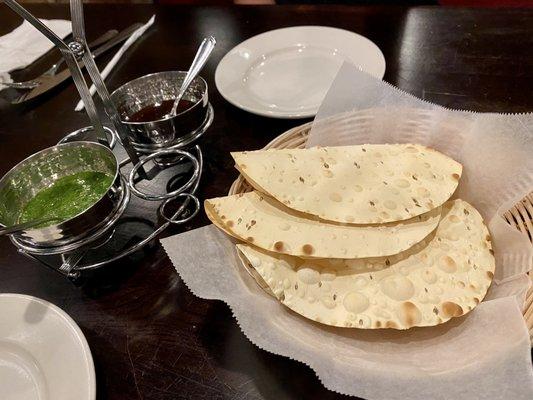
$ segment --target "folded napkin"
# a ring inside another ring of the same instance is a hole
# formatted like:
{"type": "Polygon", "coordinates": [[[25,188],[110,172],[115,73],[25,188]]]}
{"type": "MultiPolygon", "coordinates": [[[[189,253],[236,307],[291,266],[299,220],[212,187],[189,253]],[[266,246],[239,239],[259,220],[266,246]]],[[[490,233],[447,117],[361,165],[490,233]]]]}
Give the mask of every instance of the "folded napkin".
{"type": "MultiPolygon", "coordinates": [[[[53,46],[52,42],[43,35],[26,20],[21,25],[8,34],[0,37],[0,90],[2,87],[1,82],[11,82],[9,72],[18,69],[26,67],[50,50],[53,46]]],[[[46,20],[42,19],[41,21],[56,34],[62,38],[71,33],[71,25],[70,21],[64,20],[46,20]]]]}

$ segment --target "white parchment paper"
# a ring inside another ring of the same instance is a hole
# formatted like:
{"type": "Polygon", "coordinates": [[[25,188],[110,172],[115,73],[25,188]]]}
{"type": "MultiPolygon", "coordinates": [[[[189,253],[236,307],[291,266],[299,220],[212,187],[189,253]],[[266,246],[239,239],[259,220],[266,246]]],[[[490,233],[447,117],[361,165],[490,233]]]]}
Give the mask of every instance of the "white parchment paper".
{"type": "Polygon", "coordinates": [[[533,134],[528,131],[533,121],[530,115],[479,114],[447,110],[412,97],[348,65],[344,65],[320,108],[309,138],[309,145],[330,145],[413,142],[429,145],[459,160],[465,168],[457,195],[475,205],[489,222],[497,257],[496,282],[491,288],[486,300],[468,315],[436,327],[412,329],[408,331],[380,330],[369,331],[327,327],[300,317],[263,292],[239,263],[233,241],[212,225],[161,240],[163,245],[179,274],[193,293],[202,298],[222,300],[229,305],[242,331],[257,347],[303,362],[311,367],[325,387],[341,393],[371,399],[389,400],[448,399],[461,400],[484,399],[533,399],[533,370],[531,364],[529,335],[521,313],[522,302],[530,280],[523,274],[531,268],[533,252],[524,236],[506,225],[499,215],[533,188],[533,134]]]}
{"type": "MultiPolygon", "coordinates": [[[[9,33],[0,37],[0,91],[4,88],[3,82],[7,83],[12,82],[9,72],[26,67],[53,48],[53,43],[44,36],[27,21],[23,21],[22,24],[9,33]]],[[[44,24],[60,37],[63,38],[71,33],[71,25],[70,21],[64,20],[50,20],[40,19],[44,24]]]]}
{"type": "Polygon", "coordinates": [[[345,63],[340,70],[320,108],[308,138],[307,147],[377,143],[415,143],[430,146],[452,157],[463,164],[464,170],[456,195],[474,205],[488,223],[493,240],[497,262],[495,282],[511,279],[532,269],[533,265],[533,247],[526,237],[504,221],[501,215],[533,189],[533,114],[510,115],[449,110],[442,107],[419,99],[373,77],[349,63],[345,63]]]}
{"type": "Polygon", "coordinates": [[[303,362],[313,369],[324,386],[331,390],[368,399],[393,400],[449,400],[500,399],[531,400],[533,392],[533,372],[531,366],[529,336],[517,303],[513,296],[481,303],[472,313],[437,327],[412,329],[408,331],[378,330],[369,331],[328,327],[305,319],[289,310],[263,291],[239,264],[232,240],[213,226],[209,226],[164,239],[162,243],[182,279],[195,295],[204,299],[222,300],[229,305],[242,331],[255,344],[262,349],[303,362]]]}

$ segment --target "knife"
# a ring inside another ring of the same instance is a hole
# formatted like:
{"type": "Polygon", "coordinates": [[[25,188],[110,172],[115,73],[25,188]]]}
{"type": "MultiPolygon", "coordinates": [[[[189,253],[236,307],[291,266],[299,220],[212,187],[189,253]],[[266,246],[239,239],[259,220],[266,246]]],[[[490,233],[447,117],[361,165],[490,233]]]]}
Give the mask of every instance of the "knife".
{"type": "MultiPolygon", "coordinates": [[[[28,101],[49,91],[71,77],[70,70],[67,68],[53,76],[48,77],[46,76],[42,76],[35,79],[40,82],[40,85],[33,89],[23,94],[11,103],[13,104],[17,104],[28,101]]],[[[132,34],[143,24],[141,23],[136,23],[125,29],[119,33],[113,38],[92,52],[93,57],[97,57],[128,38],[132,34]]],[[[79,61],[80,68],[84,67],[83,61],[79,61]]]]}
{"type": "MultiPolygon", "coordinates": [[[[35,88],[42,83],[36,79],[30,79],[30,80],[14,82],[3,82],[2,85],[12,88],[17,89],[25,89],[30,90],[35,88]]],[[[109,30],[104,34],[88,45],[90,49],[94,49],[102,45],[115,36],[119,33],[117,30],[109,30]]],[[[61,58],[47,70],[38,77],[39,78],[43,76],[51,76],[55,75],[59,66],[66,60],[63,58],[61,58]]]]}

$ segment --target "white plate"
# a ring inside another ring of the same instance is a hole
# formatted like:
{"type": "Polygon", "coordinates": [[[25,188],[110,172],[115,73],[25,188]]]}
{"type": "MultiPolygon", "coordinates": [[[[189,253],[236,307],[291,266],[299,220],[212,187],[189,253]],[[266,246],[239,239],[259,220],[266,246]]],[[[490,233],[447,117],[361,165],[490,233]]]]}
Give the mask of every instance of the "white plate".
{"type": "Polygon", "coordinates": [[[94,400],[96,396],[95,372],[91,353],[84,335],[74,321],[63,311],[49,302],[30,296],[15,294],[0,294],[0,397],[5,400],[94,400]]]}
{"type": "Polygon", "coordinates": [[[358,65],[365,71],[381,79],[385,71],[385,59],[379,48],[367,38],[352,32],[336,28],[316,26],[302,26],[273,30],[253,37],[239,44],[226,54],[217,67],[215,75],[215,82],[218,90],[225,99],[237,107],[256,114],[278,118],[300,118],[314,116],[342,63],[346,60],[358,65]]]}

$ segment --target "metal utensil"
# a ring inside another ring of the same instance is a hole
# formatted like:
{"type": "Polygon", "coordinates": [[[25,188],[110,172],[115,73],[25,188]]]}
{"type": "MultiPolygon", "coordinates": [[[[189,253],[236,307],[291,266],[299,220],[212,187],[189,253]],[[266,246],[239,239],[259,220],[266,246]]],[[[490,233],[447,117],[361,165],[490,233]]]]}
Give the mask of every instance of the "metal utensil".
{"type": "MultiPolygon", "coordinates": [[[[71,74],[70,69],[66,69],[52,76],[48,76],[42,75],[34,80],[38,83],[38,86],[31,90],[23,94],[12,102],[12,104],[18,104],[32,99],[48,91],[70,78],[71,74]]],[[[125,29],[108,41],[99,47],[92,53],[93,57],[97,57],[106,52],[113,47],[129,38],[142,24],[136,23],[125,29]]],[[[80,67],[84,67],[83,61],[79,61],[80,67]]]]}
{"type": "MultiPolygon", "coordinates": [[[[120,117],[116,107],[110,99],[110,95],[97,66],[86,43],[82,0],[70,0],[70,9],[72,21],[72,28],[73,34],[76,39],[77,54],[78,58],[82,60],[101,100],[106,114],[109,118],[112,125],[121,140],[122,145],[134,166],[140,162],[139,157],[132,145],[128,136],[126,127],[121,122],[120,117]]],[[[88,104],[85,97],[89,96],[89,101],[94,104],[91,97],[90,91],[87,87],[87,92],[83,92],[82,100],[86,106],[88,104]]],[[[144,178],[146,177],[146,172],[144,168],[140,168],[139,175],[144,178]]]]}
{"type": "Polygon", "coordinates": [[[107,139],[95,105],[91,97],[84,77],[76,58],[80,50],[79,42],[73,41],[68,45],[40,20],[22,6],[16,0],[4,0],[5,4],[31,24],[53,43],[61,52],[71,72],[77,88],[86,105],[86,110],[97,137],[100,140],[107,144],[107,139]]]}
{"type": "Polygon", "coordinates": [[[0,228],[0,236],[15,234],[20,233],[28,229],[34,228],[42,224],[55,221],[55,218],[42,218],[33,220],[3,228],[0,228]]]}
{"type": "MultiPolygon", "coordinates": [[[[124,55],[130,47],[143,37],[147,30],[149,30],[155,21],[155,14],[153,14],[149,20],[138,28],[121,46],[110,60],[106,65],[101,71],[101,76],[104,81],[107,77],[121,60],[124,55]]],[[[76,104],[75,111],[82,111],[84,107],[84,102],[80,98],[80,101],[76,104]]],[[[96,93],[96,86],[93,84],[90,89],[90,94],[93,95],[96,93]]]]}
{"type": "Polygon", "coordinates": [[[194,79],[199,73],[205,64],[216,44],[216,40],[213,36],[209,36],[211,37],[204,38],[198,49],[194,59],[191,65],[187,74],[182,83],[181,87],[175,100],[172,109],[168,115],[171,117],[176,115],[177,108],[180,101],[186,91],[188,87],[194,79]]]}
{"type": "MultiPolygon", "coordinates": [[[[3,83],[5,86],[17,89],[32,89],[40,85],[40,81],[34,79],[18,82],[13,82],[3,83]]],[[[94,49],[104,44],[111,39],[116,36],[119,32],[116,30],[109,30],[94,41],[89,44],[90,48],[94,49]]],[[[61,58],[40,76],[43,77],[49,76],[51,77],[55,75],[59,67],[63,64],[65,60],[61,58]]]]}

